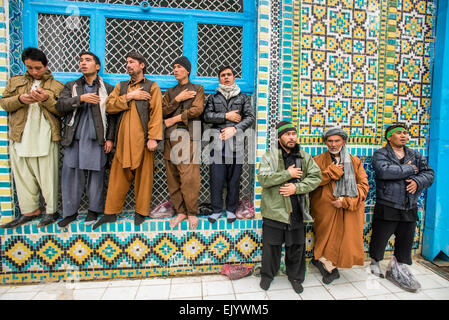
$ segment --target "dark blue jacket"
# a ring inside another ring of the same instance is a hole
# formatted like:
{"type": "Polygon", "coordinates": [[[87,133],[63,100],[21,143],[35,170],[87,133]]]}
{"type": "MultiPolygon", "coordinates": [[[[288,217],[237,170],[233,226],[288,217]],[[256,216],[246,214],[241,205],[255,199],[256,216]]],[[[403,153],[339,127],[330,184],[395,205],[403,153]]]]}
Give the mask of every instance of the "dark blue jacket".
{"type": "Polygon", "coordinates": [[[404,165],[400,162],[389,143],[386,146],[378,150],[373,154],[372,165],[375,171],[376,189],[376,202],[403,210],[408,210],[416,207],[420,195],[424,189],[430,187],[434,180],[434,171],[427,163],[426,159],[418,152],[404,146],[405,152],[404,165]],[[413,179],[418,185],[417,191],[413,194],[407,192],[406,188],[408,179],[413,179]],[[412,164],[418,168],[418,172],[416,175],[412,164]],[[411,164],[407,164],[410,160],[411,164]]]}

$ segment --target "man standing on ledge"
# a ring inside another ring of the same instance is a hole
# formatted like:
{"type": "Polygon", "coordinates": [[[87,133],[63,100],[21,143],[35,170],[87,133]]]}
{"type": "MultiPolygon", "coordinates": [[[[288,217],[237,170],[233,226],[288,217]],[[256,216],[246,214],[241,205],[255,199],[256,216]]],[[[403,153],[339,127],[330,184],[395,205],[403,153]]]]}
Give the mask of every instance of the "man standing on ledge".
{"type": "Polygon", "coordinates": [[[328,284],[340,277],[337,267],[350,268],[354,265],[364,265],[363,227],[365,219],[365,201],[369,188],[367,175],[359,158],[350,154],[346,144],[349,135],[341,128],[331,128],[324,133],[323,140],[329,150],[313,158],[321,169],[322,179],[319,187],[310,194],[311,206],[311,213],[314,219],[315,242],[314,247],[314,258],[312,262],[319,270],[323,277],[323,283],[328,284]]]}
{"type": "Polygon", "coordinates": [[[11,167],[16,188],[19,205],[22,215],[18,218],[0,227],[3,228],[14,228],[38,218],[41,213],[39,197],[40,189],[46,204],[46,213],[37,227],[43,227],[55,222],[60,215],[57,211],[58,199],[58,166],[60,133],[61,129],[60,114],[55,107],[64,84],[54,79],[48,68],[48,62],[44,52],[36,48],[26,48],[22,54],[22,60],[27,70],[25,75],[12,77],[8,82],[0,102],[0,106],[9,113],[9,137],[11,141],[10,148],[11,167]]]}
{"type": "Polygon", "coordinates": [[[106,111],[110,114],[118,114],[116,141],[116,150],[110,172],[105,208],[105,215],[94,225],[93,230],[105,223],[116,221],[118,216],[122,211],[126,196],[133,180],[135,185],[134,189],[135,195],[135,225],[140,225],[149,214],[152,196],[154,161],[154,152],[157,147],[158,141],[162,139],[162,113],[161,92],[157,83],[149,80],[144,77],[147,62],[143,56],[132,51],[126,57],[126,65],[128,73],[132,78],[128,81],[123,81],[117,84],[106,101],[106,111]]]}
{"type": "Polygon", "coordinates": [[[385,138],[388,142],[386,146],[378,150],[373,154],[372,165],[375,171],[376,185],[376,201],[372,224],[372,232],[369,250],[369,254],[371,258],[371,273],[383,278],[384,276],[380,268],[379,263],[383,258],[386,245],[391,235],[395,234],[394,257],[405,274],[387,272],[385,277],[406,291],[416,292],[420,288],[420,284],[405,266],[412,264],[411,254],[416,226],[416,222],[419,218],[417,204],[420,195],[424,189],[430,187],[434,180],[434,172],[425,159],[420,153],[405,146],[409,138],[406,126],[402,124],[396,124],[387,128],[385,132],[385,138]]]}
{"type": "Polygon", "coordinates": [[[264,290],[268,290],[273,279],[279,269],[280,265],[282,244],[285,243],[285,258],[286,272],[294,290],[298,294],[303,291],[302,282],[304,281],[306,268],[305,262],[305,222],[310,221],[308,193],[314,190],[321,183],[321,171],[311,156],[302,150],[297,143],[297,133],[296,128],[291,122],[282,121],[276,125],[278,137],[278,147],[274,146],[262,157],[257,177],[262,188],[261,213],[263,218],[262,241],[262,263],[260,287],[264,290]]]}
{"type": "MultiPolygon", "coordinates": [[[[204,108],[204,88],[200,85],[194,84],[189,81],[189,77],[191,70],[191,64],[187,57],[182,56],[173,62],[174,70],[174,75],[178,83],[175,87],[170,88],[165,92],[162,103],[164,122],[166,127],[165,132],[164,156],[168,188],[170,196],[170,200],[173,204],[177,212],[177,216],[170,221],[170,227],[173,228],[182,221],[187,218],[191,229],[196,229],[199,222],[197,215],[198,211],[198,201],[201,182],[200,177],[200,166],[199,162],[194,161],[194,156],[198,151],[200,140],[195,140],[194,133],[194,122],[201,128],[201,122],[200,117],[204,108]]],[[[200,132],[198,139],[201,139],[201,132],[200,132]]]]}

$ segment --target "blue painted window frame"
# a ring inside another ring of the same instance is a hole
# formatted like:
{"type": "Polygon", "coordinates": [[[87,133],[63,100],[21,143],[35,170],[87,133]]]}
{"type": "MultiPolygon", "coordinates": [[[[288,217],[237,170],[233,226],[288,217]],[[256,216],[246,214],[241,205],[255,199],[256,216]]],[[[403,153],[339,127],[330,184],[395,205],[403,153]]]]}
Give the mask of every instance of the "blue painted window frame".
{"type": "MultiPolygon", "coordinates": [[[[242,68],[242,78],[235,79],[242,91],[251,95],[255,90],[255,54],[256,50],[255,43],[255,21],[256,13],[254,0],[244,0],[244,9],[243,13],[210,11],[200,10],[152,7],[148,10],[144,10],[139,6],[83,2],[64,1],[60,0],[52,1],[24,0],[23,15],[23,42],[24,48],[29,46],[38,47],[38,13],[70,15],[70,6],[77,6],[80,16],[90,16],[90,50],[100,57],[102,65],[100,75],[108,82],[114,85],[120,81],[130,79],[127,74],[114,74],[104,73],[105,57],[105,24],[106,18],[113,18],[183,22],[183,53],[192,63],[190,81],[204,86],[206,93],[214,93],[218,84],[218,77],[200,77],[196,75],[197,67],[197,36],[198,24],[211,24],[235,26],[243,27],[242,68]]],[[[178,84],[173,75],[158,75],[150,74],[146,77],[157,82],[163,91],[178,84]]],[[[80,77],[82,73],[65,72],[53,72],[55,78],[65,83],[80,77]]]]}

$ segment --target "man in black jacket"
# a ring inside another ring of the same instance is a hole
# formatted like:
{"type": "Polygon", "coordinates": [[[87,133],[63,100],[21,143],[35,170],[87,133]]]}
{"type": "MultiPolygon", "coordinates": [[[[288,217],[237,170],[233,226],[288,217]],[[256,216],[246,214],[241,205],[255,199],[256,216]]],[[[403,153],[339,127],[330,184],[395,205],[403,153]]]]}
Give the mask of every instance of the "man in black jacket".
{"type": "Polygon", "coordinates": [[[384,278],[379,266],[379,262],[383,257],[386,245],[391,235],[395,234],[395,242],[394,257],[406,276],[396,273],[387,271],[386,278],[406,290],[415,292],[420,286],[405,266],[412,264],[411,253],[418,216],[417,202],[420,195],[424,189],[430,187],[434,180],[434,172],[425,159],[420,153],[405,146],[409,138],[406,126],[402,124],[396,124],[387,128],[385,132],[385,138],[388,142],[386,146],[376,151],[373,156],[372,163],[376,177],[376,203],[374,211],[372,226],[372,234],[370,243],[369,254],[371,258],[371,273],[384,278]]]}
{"type": "Polygon", "coordinates": [[[233,69],[229,66],[225,66],[220,69],[218,73],[219,83],[216,94],[210,96],[207,101],[203,116],[205,123],[211,123],[217,134],[213,135],[215,139],[212,144],[214,146],[211,152],[210,177],[211,199],[211,204],[213,212],[209,217],[209,221],[214,224],[221,215],[223,208],[223,190],[225,182],[227,182],[226,213],[228,222],[233,222],[236,218],[235,214],[239,201],[239,196],[240,178],[242,170],[243,160],[243,139],[240,139],[240,143],[236,143],[239,137],[243,138],[243,132],[252,125],[255,119],[254,113],[248,96],[240,92],[240,89],[235,82],[235,77],[233,69]],[[235,149],[240,146],[240,153],[235,149]]]}
{"type": "Polygon", "coordinates": [[[114,87],[104,81],[98,75],[101,66],[99,58],[91,52],[81,52],[80,57],[80,68],[83,76],[75,81],[71,81],[66,84],[56,105],[56,109],[65,115],[65,125],[61,144],[65,147],[62,174],[62,187],[63,219],[58,223],[59,227],[63,228],[76,219],[82,195],[85,188],[89,201],[89,208],[85,223],[90,224],[96,222],[98,215],[104,211],[104,196],[103,191],[104,183],[105,167],[107,160],[107,154],[112,151],[116,118],[107,114],[105,102],[109,94],[114,87]]]}

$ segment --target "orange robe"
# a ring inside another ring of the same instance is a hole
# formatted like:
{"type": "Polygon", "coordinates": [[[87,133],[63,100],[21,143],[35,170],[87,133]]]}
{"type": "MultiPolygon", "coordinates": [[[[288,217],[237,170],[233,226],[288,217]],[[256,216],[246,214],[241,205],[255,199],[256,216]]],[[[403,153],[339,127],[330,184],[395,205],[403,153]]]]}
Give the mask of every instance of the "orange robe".
{"type": "Polygon", "coordinates": [[[343,197],[343,208],[335,208],[330,202],[338,199],[333,194],[336,183],[345,172],[333,163],[329,151],[315,157],[314,159],[320,168],[322,173],[322,181],[317,189],[310,194],[311,212],[314,222],[315,241],[314,250],[314,258],[318,259],[323,256],[332,262],[334,266],[344,268],[349,268],[355,265],[364,265],[363,227],[365,218],[365,201],[369,188],[367,175],[359,158],[355,156],[350,155],[354,170],[358,192],[358,197],[343,197]]]}

